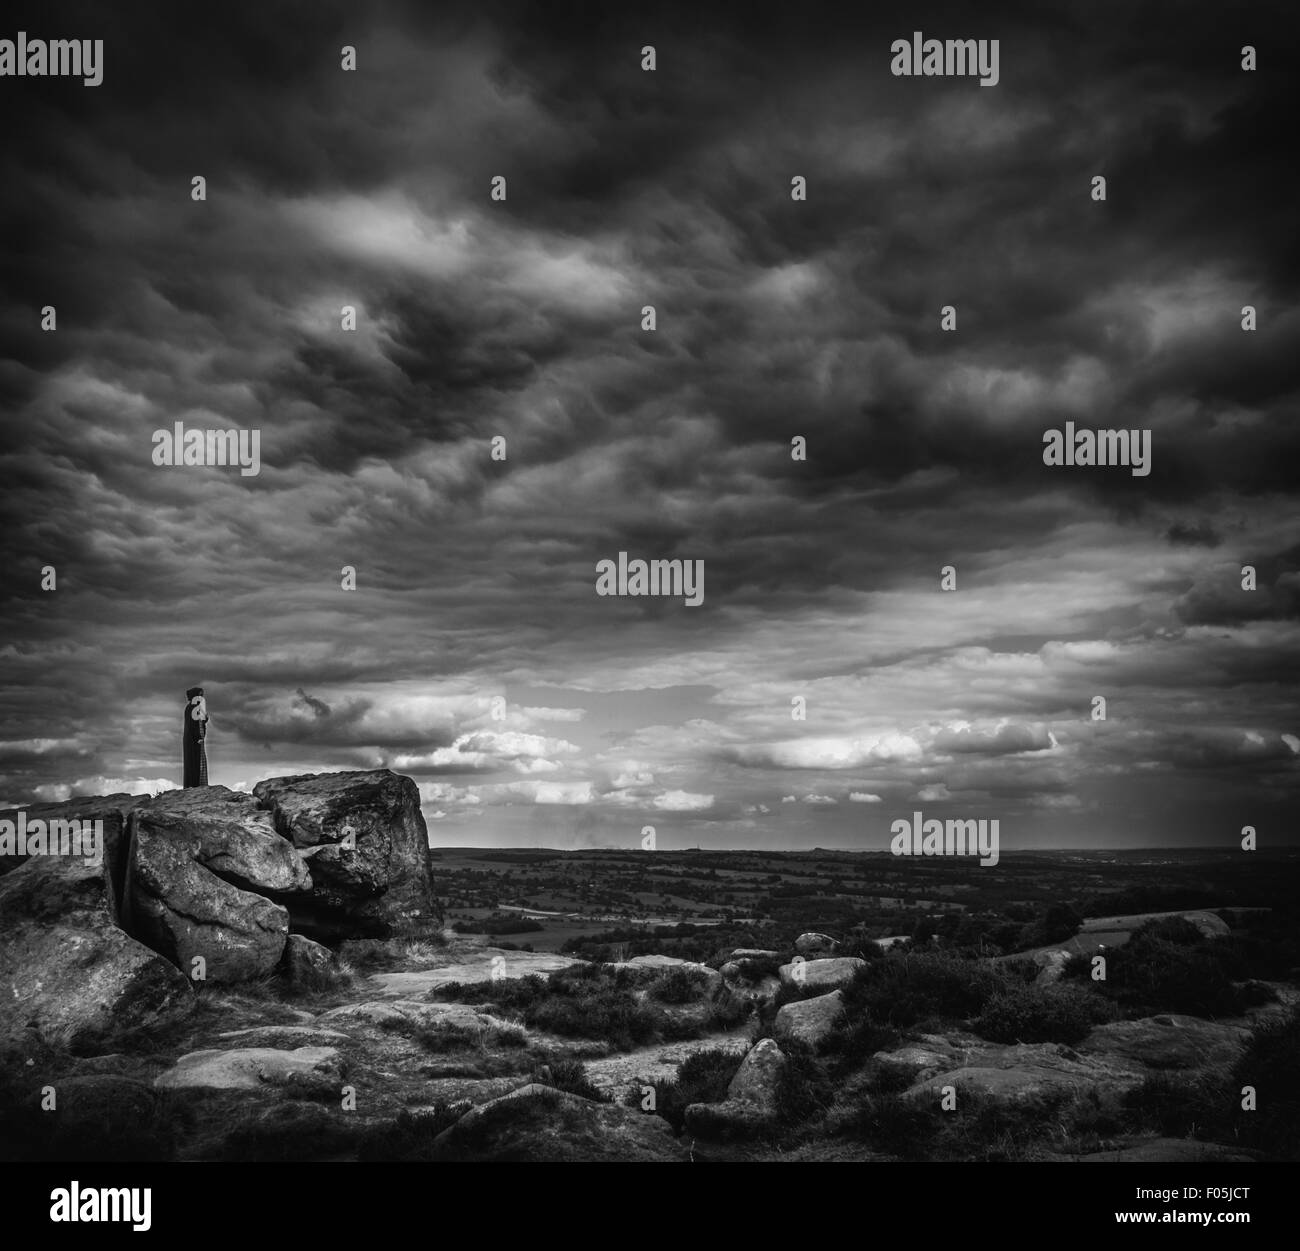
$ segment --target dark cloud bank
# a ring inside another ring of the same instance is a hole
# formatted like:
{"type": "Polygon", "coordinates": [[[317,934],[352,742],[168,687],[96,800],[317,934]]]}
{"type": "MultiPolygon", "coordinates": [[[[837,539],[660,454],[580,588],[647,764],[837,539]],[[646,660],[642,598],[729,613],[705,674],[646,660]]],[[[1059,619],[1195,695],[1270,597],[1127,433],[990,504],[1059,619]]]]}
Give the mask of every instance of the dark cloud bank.
{"type": "Polygon", "coordinates": [[[1300,642],[1295,167],[1285,94],[1297,43],[1288,6],[1098,8],[1062,3],[993,9],[776,7],[269,6],[202,16],[171,6],[44,5],[13,17],[1,34],[104,39],[104,82],[0,78],[7,123],[0,155],[0,386],[4,545],[0,800],[178,784],[182,692],[203,682],[212,708],[212,780],[245,787],[273,773],[386,765],[417,777],[436,837],[468,843],[635,844],[649,822],[665,845],[887,847],[890,820],[912,813],[1000,818],[1004,847],[1230,845],[1248,823],[1268,842],[1294,841],[1300,727],[1294,695],[1300,642]],[[891,76],[890,42],[912,34],[1000,40],[1000,82],[891,76]],[[175,423],[261,430],[261,470],[155,467],[150,436],[175,423]],[[597,597],[595,564],[619,555],[705,562],[704,600],[597,597]],[[1151,431],[1152,469],[1044,466],[1042,435],[1065,426],[1151,431]],[[1258,46],[1259,70],[1241,71],[1244,43],[1258,46]],[[342,45],[357,47],[358,71],[340,70],[342,45]]]}

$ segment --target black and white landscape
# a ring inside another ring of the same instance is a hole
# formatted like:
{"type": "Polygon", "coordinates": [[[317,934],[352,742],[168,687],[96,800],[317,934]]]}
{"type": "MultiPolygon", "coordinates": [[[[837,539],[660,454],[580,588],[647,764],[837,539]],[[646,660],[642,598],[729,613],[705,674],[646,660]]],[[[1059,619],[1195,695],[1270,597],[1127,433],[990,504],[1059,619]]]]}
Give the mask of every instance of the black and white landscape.
{"type": "Polygon", "coordinates": [[[1293,1160],[1300,1157],[1300,791],[1300,576],[1297,177],[1288,104],[1300,26],[1285,3],[983,6],[344,4],[125,8],[58,2],[21,11],[0,30],[0,411],[3,634],[0,659],[0,1145],[11,1160],[1293,1160]],[[182,713],[195,685],[208,701],[207,786],[181,789],[182,713]]]}

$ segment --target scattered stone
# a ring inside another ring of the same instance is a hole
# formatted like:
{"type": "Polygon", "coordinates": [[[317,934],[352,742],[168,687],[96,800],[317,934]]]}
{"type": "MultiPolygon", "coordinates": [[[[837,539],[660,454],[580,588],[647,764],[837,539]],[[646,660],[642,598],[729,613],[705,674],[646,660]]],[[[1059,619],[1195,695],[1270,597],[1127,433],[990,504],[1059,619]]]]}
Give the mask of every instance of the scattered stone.
{"type": "Polygon", "coordinates": [[[987,1042],[972,1035],[926,1035],[918,1042],[876,1055],[879,1061],[917,1069],[917,1078],[907,1095],[937,1099],[942,1086],[968,1084],[1001,1101],[1016,1103],[1032,1101],[1053,1092],[1095,1086],[1101,1091],[1122,1094],[1143,1082],[1153,1071],[1191,1071],[1206,1065],[1232,1063],[1249,1035],[1246,1026],[1175,1015],[1163,1015],[1132,1021],[1113,1022],[1096,1027],[1075,1048],[1053,1043],[1004,1045],[987,1042]]]}
{"type": "Polygon", "coordinates": [[[381,1025],[390,1021],[401,1021],[423,1028],[450,1026],[473,1031],[521,1029],[518,1025],[467,1004],[403,1000],[387,1000],[349,1004],[324,1012],[318,1019],[322,1021],[334,1021],[359,1020],[381,1025]]]}
{"type": "Polygon", "coordinates": [[[1242,1026],[1177,1014],[1163,1014],[1137,1020],[1112,1022],[1095,1027],[1077,1047],[1078,1053],[1134,1062],[1154,1070],[1191,1069],[1206,1065],[1233,1062],[1244,1047],[1249,1032],[1242,1026]]]}
{"type": "Polygon", "coordinates": [[[657,1043],[628,1052],[585,1061],[584,1070],[589,1083],[599,1089],[620,1092],[647,1084],[654,1086],[675,1080],[680,1065],[693,1054],[704,1051],[726,1051],[741,1055],[749,1051],[750,1043],[744,1035],[716,1034],[698,1038],[669,1043],[657,1043]]]}
{"type": "Polygon", "coordinates": [[[598,1161],[681,1162],[689,1158],[688,1146],[676,1138],[669,1123],[657,1115],[614,1104],[598,1103],[535,1082],[473,1108],[433,1141],[438,1158],[460,1161],[598,1161]]]}
{"type": "Polygon", "coordinates": [[[231,1050],[203,1050],[182,1055],[173,1068],[154,1080],[158,1089],[260,1089],[267,1087],[291,1088],[322,1097],[337,1095],[342,1088],[343,1064],[338,1050],[331,1047],[302,1047],[291,1050],[268,1048],[243,1048],[231,1050]]]}
{"type": "Polygon", "coordinates": [[[300,935],[290,933],[288,937],[283,958],[284,967],[290,984],[295,986],[320,984],[338,972],[339,965],[334,953],[322,945],[300,935]]]}
{"type": "Polygon", "coordinates": [[[796,952],[802,955],[810,956],[830,955],[840,946],[836,940],[824,934],[809,932],[800,935],[795,941],[794,947],[796,952]]]}
{"type": "Polygon", "coordinates": [[[381,996],[406,999],[414,998],[451,982],[469,984],[505,978],[523,978],[534,974],[545,976],[551,973],[587,963],[581,959],[549,953],[533,953],[503,950],[485,947],[471,953],[461,953],[465,957],[436,968],[374,974],[369,979],[370,986],[381,996]]]}
{"type": "Polygon", "coordinates": [[[798,961],[782,965],[779,972],[781,982],[786,986],[820,988],[831,990],[841,988],[849,983],[857,969],[865,965],[866,961],[857,957],[839,957],[798,961]]]}
{"type": "Polygon", "coordinates": [[[830,1032],[836,1019],[843,1010],[842,992],[837,990],[828,994],[789,1003],[780,1008],[776,1015],[773,1027],[775,1037],[782,1040],[790,1039],[804,1043],[816,1049],[830,1032]]]}
{"type": "Polygon", "coordinates": [[[726,1101],[688,1105],[684,1115],[686,1131],[702,1138],[722,1141],[754,1137],[771,1127],[775,1119],[777,1083],[786,1060],[776,1042],[771,1039],[762,1039],[748,1052],[728,1087],[726,1101]]]}

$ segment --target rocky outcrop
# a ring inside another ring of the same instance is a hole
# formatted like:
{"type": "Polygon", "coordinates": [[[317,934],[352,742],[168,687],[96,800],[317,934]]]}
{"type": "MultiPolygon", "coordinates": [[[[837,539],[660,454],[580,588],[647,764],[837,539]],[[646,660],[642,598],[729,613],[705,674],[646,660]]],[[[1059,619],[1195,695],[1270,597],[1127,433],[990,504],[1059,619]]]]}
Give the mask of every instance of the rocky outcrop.
{"type": "Polygon", "coordinates": [[[782,984],[793,987],[822,988],[828,991],[841,988],[851,981],[857,969],[865,965],[866,961],[856,956],[805,960],[796,960],[781,966],[779,973],[782,984]]]}
{"type": "Polygon", "coordinates": [[[0,1026],[5,1037],[31,1027],[65,1039],[95,1033],[112,1023],[127,1029],[188,1000],[190,977],[201,969],[204,980],[231,983],[262,977],[280,967],[298,983],[334,966],[333,957],[303,934],[288,942],[293,916],[333,937],[385,936],[398,918],[435,913],[427,836],[412,781],[385,771],[270,779],[256,797],[217,786],[166,791],[156,797],[117,795],[35,805],[1,815],[0,871],[11,902],[0,924],[9,938],[0,957],[0,992],[13,1008],[0,1026]],[[70,821],[99,833],[98,856],[20,852],[16,829],[69,843],[70,821]]]}
{"type": "Polygon", "coordinates": [[[190,984],[172,963],[127,935],[115,922],[109,863],[98,865],[76,856],[34,856],[0,878],[0,1036],[14,1041],[30,1029],[48,1042],[77,1047],[111,1030],[128,1030],[188,1011],[194,1005],[190,984]]]}
{"type": "Polygon", "coordinates": [[[421,812],[418,790],[411,779],[386,770],[367,772],[331,773],[266,779],[254,787],[253,794],[273,815],[275,827],[309,863],[313,884],[309,895],[289,901],[294,930],[324,940],[345,936],[387,936],[402,919],[433,920],[437,915],[426,826],[421,812]]]}
{"type": "Polygon", "coordinates": [[[774,1020],[773,1029],[775,1037],[783,1041],[789,1039],[817,1048],[831,1031],[837,1018],[843,1009],[842,992],[837,990],[828,994],[789,1003],[779,1009],[774,1020]]]}

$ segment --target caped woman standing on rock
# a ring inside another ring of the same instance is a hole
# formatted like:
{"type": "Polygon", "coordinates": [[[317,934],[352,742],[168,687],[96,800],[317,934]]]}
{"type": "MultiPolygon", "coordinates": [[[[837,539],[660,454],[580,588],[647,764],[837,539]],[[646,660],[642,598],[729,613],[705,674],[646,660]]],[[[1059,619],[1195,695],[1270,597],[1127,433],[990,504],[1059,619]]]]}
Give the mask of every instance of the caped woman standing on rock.
{"type": "Polygon", "coordinates": [[[208,785],[208,773],[206,751],[206,734],[208,719],[203,687],[193,687],[186,691],[187,702],[183,728],[183,784],[185,788],[208,785]]]}

